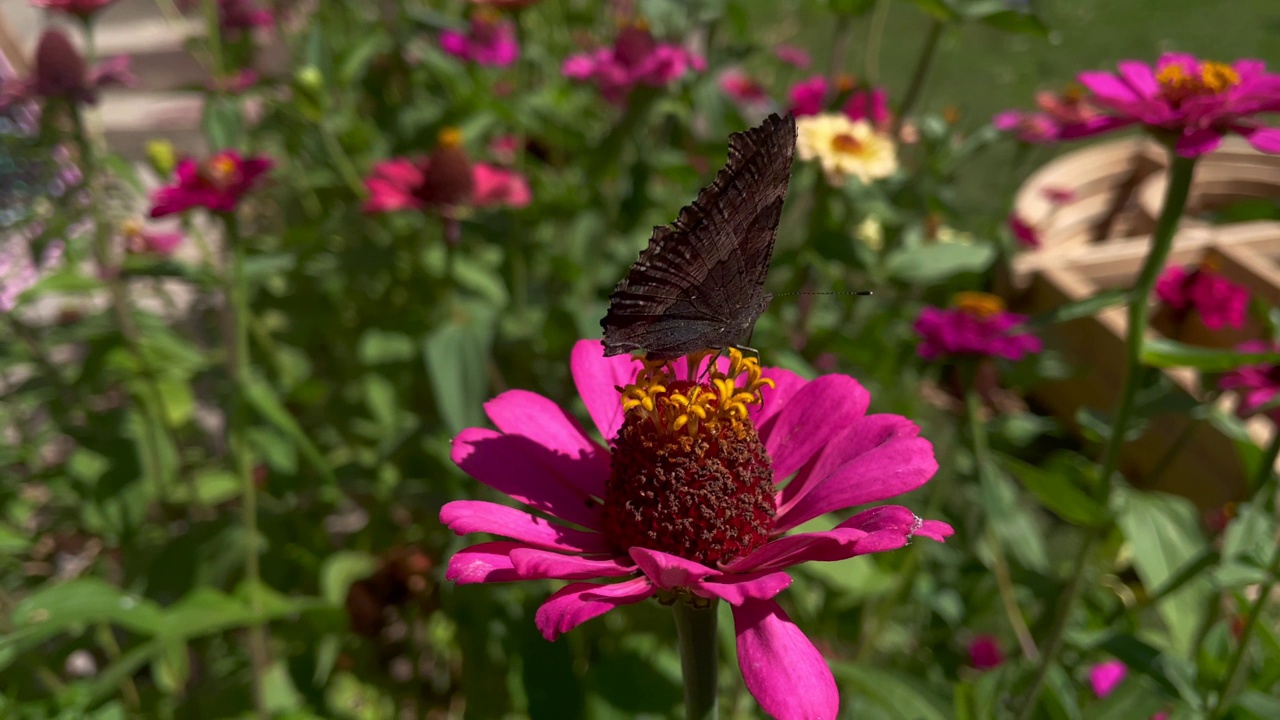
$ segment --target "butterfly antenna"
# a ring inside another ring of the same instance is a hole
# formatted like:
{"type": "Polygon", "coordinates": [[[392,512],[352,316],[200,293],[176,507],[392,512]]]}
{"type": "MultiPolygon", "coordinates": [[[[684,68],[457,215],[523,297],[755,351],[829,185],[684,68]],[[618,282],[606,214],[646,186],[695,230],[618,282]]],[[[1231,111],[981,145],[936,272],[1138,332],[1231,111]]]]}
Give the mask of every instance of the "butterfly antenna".
{"type": "Polygon", "coordinates": [[[797,292],[775,293],[773,297],[793,296],[804,295],[839,296],[846,296],[850,295],[857,296],[873,296],[873,291],[867,290],[865,291],[846,291],[814,292],[809,291],[797,292]]]}

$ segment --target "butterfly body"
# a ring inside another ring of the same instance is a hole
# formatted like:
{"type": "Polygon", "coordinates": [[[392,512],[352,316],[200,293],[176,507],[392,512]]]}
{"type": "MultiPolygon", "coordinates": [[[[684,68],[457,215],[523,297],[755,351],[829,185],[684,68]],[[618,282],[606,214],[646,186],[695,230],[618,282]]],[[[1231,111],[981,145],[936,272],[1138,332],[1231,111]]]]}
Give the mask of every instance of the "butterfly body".
{"type": "Polygon", "coordinates": [[[796,137],[794,117],[774,114],[756,128],[730,136],[728,162],[712,184],[702,189],[694,202],[682,209],[673,224],[655,228],[648,245],[612,294],[607,315],[602,321],[606,356],[641,351],[651,360],[673,359],[702,349],[731,347],[746,340],[770,301],[764,285],[788,186],[796,137]]]}

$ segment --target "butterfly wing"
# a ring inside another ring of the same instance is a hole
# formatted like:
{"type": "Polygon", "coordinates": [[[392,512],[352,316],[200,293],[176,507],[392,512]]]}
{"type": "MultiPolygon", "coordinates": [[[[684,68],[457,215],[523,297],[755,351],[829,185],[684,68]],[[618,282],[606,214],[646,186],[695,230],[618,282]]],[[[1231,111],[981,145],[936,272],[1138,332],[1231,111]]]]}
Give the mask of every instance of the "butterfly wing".
{"type": "Polygon", "coordinates": [[[728,163],[692,204],[683,208],[673,225],[655,228],[649,244],[610,297],[610,308],[602,323],[606,356],[641,350],[652,359],[670,359],[707,347],[724,347],[742,339],[764,309],[764,283],[789,180],[795,141],[795,118],[771,115],[761,126],[730,136],[728,163]]]}

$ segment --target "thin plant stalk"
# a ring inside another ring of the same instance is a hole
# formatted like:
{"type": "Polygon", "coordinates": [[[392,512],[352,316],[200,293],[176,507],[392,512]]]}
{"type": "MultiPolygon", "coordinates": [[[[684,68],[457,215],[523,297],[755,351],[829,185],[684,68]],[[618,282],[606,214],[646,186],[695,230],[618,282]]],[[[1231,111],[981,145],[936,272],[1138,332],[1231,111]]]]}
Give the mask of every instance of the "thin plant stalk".
{"type": "MultiPolygon", "coordinates": [[[[1195,159],[1179,156],[1170,148],[1171,159],[1168,182],[1160,216],[1152,236],[1151,245],[1129,300],[1126,345],[1126,366],[1120,401],[1102,457],[1100,478],[1105,491],[1109,494],[1135,407],[1142,372],[1141,353],[1149,323],[1150,297],[1172,247],[1179,221],[1184,211],[1193,176],[1195,159]]],[[[1084,577],[1092,551],[1110,530],[1109,526],[1101,525],[1086,531],[1054,623],[1043,646],[1043,653],[1030,686],[1015,717],[1024,720],[1031,718],[1049,673],[1063,648],[1066,629],[1085,584],[1084,577]]]]}
{"type": "Polygon", "coordinates": [[[687,720],[713,720],[717,717],[718,663],[717,606],[716,600],[706,607],[697,607],[686,601],[678,600],[673,607],[675,617],[684,683],[684,695],[687,720]]]}
{"type": "Polygon", "coordinates": [[[879,70],[882,42],[886,27],[891,3],[890,0],[877,0],[870,20],[867,40],[864,53],[864,74],[866,83],[870,86],[879,85],[879,70]]]}
{"type": "Polygon", "coordinates": [[[226,313],[228,375],[233,385],[231,410],[227,424],[227,443],[242,487],[241,510],[245,536],[245,580],[252,621],[248,628],[248,647],[252,669],[252,686],[255,711],[262,720],[271,717],[265,702],[263,681],[269,666],[268,645],[265,624],[262,620],[260,553],[257,508],[257,492],[247,440],[248,410],[246,400],[249,366],[247,284],[244,271],[244,247],[236,218],[232,213],[221,214],[225,231],[224,238],[226,313]]]}
{"type": "Polygon", "coordinates": [[[898,110],[896,122],[899,126],[914,108],[919,99],[935,58],[942,35],[947,26],[946,22],[936,19],[932,19],[926,38],[912,75],[898,110]]]}
{"type": "MultiPolygon", "coordinates": [[[[1246,614],[1236,647],[1230,659],[1214,706],[1208,717],[1212,720],[1222,717],[1231,706],[1237,693],[1245,658],[1248,653],[1250,643],[1259,621],[1278,583],[1277,579],[1280,575],[1280,548],[1272,548],[1272,559],[1267,571],[1270,580],[1261,586],[1257,597],[1246,614]]],[[[1260,489],[1255,497],[1259,502],[1276,491],[1272,482],[1274,465],[1280,454],[1280,430],[1276,430],[1271,442],[1258,467],[1256,479],[1251,486],[1260,489]]]]}

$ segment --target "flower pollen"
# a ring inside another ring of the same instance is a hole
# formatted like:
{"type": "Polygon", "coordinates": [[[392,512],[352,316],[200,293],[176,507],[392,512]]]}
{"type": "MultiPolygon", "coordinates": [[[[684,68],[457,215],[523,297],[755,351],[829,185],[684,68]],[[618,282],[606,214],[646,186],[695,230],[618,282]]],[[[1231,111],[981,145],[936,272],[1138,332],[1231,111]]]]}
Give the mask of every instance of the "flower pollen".
{"type": "Polygon", "coordinates": [[[229,188],[239,180],[239,165],[234,157],[225,153],[214,156],[207,164],[206,172],[209,180],[214,186],[220,189],[229,188]]]}
{"type": "Polygon", "coordinates": [[[739,350],[730,350],[729,368],[722,372],[714,363],[699,376],[699,369],[715,352],[705,351],[689,357],[689,377],[681,380],[667,361],[646,361],[635,382],[620,389],[626,418],[615,442],[604,502],[605,532],[617,548],[645,547],[709,565],[727,563],[762,546],[770,538],[775,510],[772,463],[749,416],[749,406],[762,404],[762,388],[775,386],[772,380],[762,377],[758,359],[744,358],[739,350]]]}
{"type": "Polygon", "coordinates": [[[958,293],[953,298],[953,306],[971,316],[982,319],[994,316],[1004,312],[1006,308],[1004,302],[998,297],[988,293],[967,291],[958,293]]]}
{"type": "Polygon", "coordinates": [[[1239,74],[1229,65],[1217,62],[1207,61],[1201,63],[1197,73],[1188,71],[1187,67],[1180,63],[1171,63],[1158,70],[1156,77],[1162,97],[1175,104],[1192,97],[1210,96],[1220,94],[1240,83],[1239,74]]]}
{"type": "Polygon", "coordinates": [[[836,135],[832,138],[831,145],[834,152],[853,155],[858,154],[864,145],[859,140],[849,133],[841,133],[836,135]]]}

